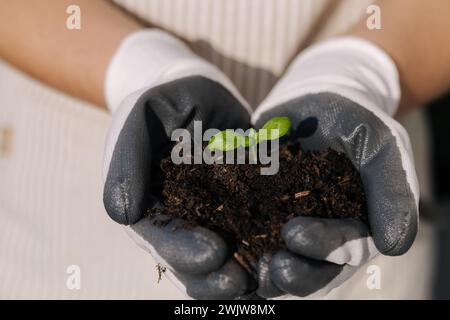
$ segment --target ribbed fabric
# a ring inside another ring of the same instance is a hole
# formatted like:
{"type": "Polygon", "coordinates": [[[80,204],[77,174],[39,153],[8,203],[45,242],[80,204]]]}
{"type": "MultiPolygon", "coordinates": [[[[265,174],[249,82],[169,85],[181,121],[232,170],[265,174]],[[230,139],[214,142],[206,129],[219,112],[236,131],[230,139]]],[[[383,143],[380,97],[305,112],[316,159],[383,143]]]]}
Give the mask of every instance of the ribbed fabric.
{"type": "Polygon", "coordinates": [[[253,108],[261,101],[284,70],[289,62],[299,50],[319,38],[322,32],[328,36],[341,32],[360,17],[370,1],[362,0],[333,1],[325,0],[220,0],[216,1],[206,0],[113,0],[118,4],[150,24],[165,29],[190,43],[194,51],[219,67],[231,79],[253,108]],[[350,14],[337,20],[326,31],[318,24],[325,17],[330,19],[335,11],[339,14],[344,11],[350,14]]]}
{"type": "MultiPolygon", "coordinates": [[[[108,218],[102,203],[102,181],[101,174],[104,140],[110,118],[106,112],[49,88],[0,61],[0,298],[74,299],[79,298],[182,298],[181,294],[164,278],[158,286],[154,261],[133,243],[120,227],[108,218]],[[81,290],[69,290],[66,286],[68,265],[78,265],[81,269],[81,290]]],[[[218,66],[229,75],[254,108],[270,89],[298,49],[308,44],[341,31],[364,12],[365,0],[338,1],[315,0],[120,0],[119,4],[147,21],[186,39],[198,53],[218,66]]],[[[399,258],[380,257],[372,262],[382,269],[382,290],[368,290],[365,284],[367,277],[364,267],[346,284],[331,294],[330,298],[427,298],[431,272],[429,261],[433,260],[432,238],[426,227],[422,227],[418,242],[406,256],[399,258]]]]}
{"type": "MultiPolygon", "coordinates": [[[[107,113],[43,86],[2,63],[0,67],[0,128],[10,128],[11,151],[0,156],[0,298],[146,298],[155,297],[152,293],[155,288],[157,277],[155,266],[150,257],[133,243],[118,225],[112,222],[103,209],[101,172],[104,141],[109,118],[107,113]],[[66,286],[67,275],[66,270],[69,265],[78,265],[81,269],[81,290],[69,290],[66,286]]],[[[157,292],[163,297],[182,297],[176,290],[168,291],[163,288],[157,292]]]]}

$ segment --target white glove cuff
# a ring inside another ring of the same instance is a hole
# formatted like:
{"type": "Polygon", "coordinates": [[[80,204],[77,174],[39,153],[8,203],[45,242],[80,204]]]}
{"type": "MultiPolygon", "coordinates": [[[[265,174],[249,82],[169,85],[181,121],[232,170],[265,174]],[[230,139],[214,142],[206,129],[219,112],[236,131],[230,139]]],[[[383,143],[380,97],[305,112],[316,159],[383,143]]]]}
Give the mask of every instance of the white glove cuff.
{"type": "Polygon", "coordinates": [[[105,79],[105,98],[109,109],[114,112],[124,98],[133,92],[145,87],[150,88],[167,82],[185,77],[198,75],[203,76],[219,83],[232,94],[249,110],[249,106],[225,75],[217,68],[196,55],[181,41],[166,32],[156,29],[145,29],[131,34],[124,39],[113,57],[108,67],[105,79]]]}
{"type": "Polygon", "coordinates": [[[372,43],[356,37],[341,37],[325,41],[310,47],[297,56],[288,69],[286,73],[258,108],[253,116],[254,122],[265,111],[275,106],[306,94],[325,92],[332,92],[348,98],[371,110],[379,109],[391,116],[396,112],[400,97],[400,87],[398,73],[394,62],[383,50],[372,43]]]}

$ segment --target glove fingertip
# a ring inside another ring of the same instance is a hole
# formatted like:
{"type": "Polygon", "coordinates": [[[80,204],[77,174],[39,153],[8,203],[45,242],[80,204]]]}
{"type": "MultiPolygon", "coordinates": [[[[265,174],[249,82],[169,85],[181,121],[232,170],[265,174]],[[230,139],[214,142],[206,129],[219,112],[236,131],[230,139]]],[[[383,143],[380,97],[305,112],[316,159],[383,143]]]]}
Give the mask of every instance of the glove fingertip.
{"type": "Polygon", "coordinates": [[[258,287],[256,292],[258,296],[265,298],[272,298],[284,295],[285,293],[277,287],[275,285],[272,281],[270,275],[270,267],[271,255],[266,254],[261,257],[258,263],[258,287]]]}
{"type": "Polygon", "coordinates": [[[407,214],[403,215],[408,218],[401,231],[398,227],[394,229],[388,227],[390,226],[385,226],[382,234],[377,233],[377,236],[374,236],[374,241],[375,245],[380,252],[384,255],[389,256],[399,256],[405,254],[411,247],[416,238],[418,229],[417,218],[417,214],[407,214]]]}
{"type": "Polygon", "coordinates": [[[184,221],[160,214],[159,216],[152,218],[147,217],[142,219],[131,227],[142,239],[155,248],[159,255],[167,261],[177,272],[190,274],[194,275],[207,273],[219,269],[224,263],[226,259],[228,251],[225,241],[218,235],[214,232],[201,227],[187,227],[184,221]]]}
{"type": "Polygon", "coordinates": [[[184,276],[183,279],[186,286],[186,290],[188,295],[196,299],[232,299],[244,295],[249,289],[250,282],[247,274],[234,260],[229,260],[218,270],[205,275],[195,276],[184,276]]]}
{"type": "Polygon", "coordinates": [[[270,275],[272,280],[276,286],[287,293],[302,297],[305,297],[322,289],[336,277],[342,271],[343,266],[327,262],[318,261],[294,255],[287,251],[279,251],[273,257],[270,266],[270,275]]]}
{"type": "Polygon", "coordinates": [[[129,193],[130,187],[126,181],[121,183],[112,181],[108,178],[105,184],[103,199],[104,206],[110,218],[119,223],[124,225],[135,224],[142,216],[144,211],[143,201],[139,194],[134,194],[132,198],[129,193]]]}

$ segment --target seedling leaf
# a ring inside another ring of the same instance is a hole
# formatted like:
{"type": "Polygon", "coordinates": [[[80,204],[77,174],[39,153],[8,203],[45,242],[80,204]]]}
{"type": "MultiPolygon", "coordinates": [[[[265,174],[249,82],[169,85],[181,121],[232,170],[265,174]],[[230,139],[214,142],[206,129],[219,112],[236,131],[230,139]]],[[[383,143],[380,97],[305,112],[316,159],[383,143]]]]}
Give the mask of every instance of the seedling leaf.
{"type": "Polygon", "coordinates": [[[249,147],[252,143],[253,141],[253,144],[257,144],[257,133],[255,129],[251,128],[249,130],[248,136],[244,137],[244,145],[245,147],[249,147]]]}
{"type": "Polygon", "coordinates": [[[289,130],[291,126],[291,123],[288,117],[275,117],[265,123],[261,129],[257,132],[252,127],[249,131],[248,136],[244,136],[237,133],[233,130],[229,129],[220,132],[211,137],[208,144],[208,148],[213,151],[215,150],[226,151],[233,150],[241,146],[248,147],[255,145],[265,140],[275,140],[285,135],[289,130]]]}
{"type": "Polygon", "coordinates": [[[265,140],[274,140],[279,138],[285,135],[289,130],[291,126],[290,118],[286,117],[275,117],[265,123],[262,128],[258,131],[257,138],[258,142],[265,140]]]}
{"type": "Polygon", "coordinates": [[[245,137],[244,137],[237,133],[232,130],[226,130],[220,132],[216,134],[209,140],[208,147],[212,151],[216,150],[225,151],[233,150],[237,148],[242,145],[245,145],[245,137]]]}

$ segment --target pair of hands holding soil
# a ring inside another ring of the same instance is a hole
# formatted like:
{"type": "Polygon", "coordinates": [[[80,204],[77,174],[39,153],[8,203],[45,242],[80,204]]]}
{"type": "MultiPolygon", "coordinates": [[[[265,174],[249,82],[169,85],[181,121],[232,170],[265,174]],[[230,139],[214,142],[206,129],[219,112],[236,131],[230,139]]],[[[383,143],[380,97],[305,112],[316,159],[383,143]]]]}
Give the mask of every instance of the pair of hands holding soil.
{"type": "MultiPolygon", "coordinates": [[[[115,221],[129,226],[127,230],[137,243],[150,252],[164,266],[168,266],[168,274],[189,296],[202,299],[236,298],[254,295],[269,298],[290,294],[303,297],[325,294],[350,277],[359,267],[378,254],[397,255],[404,253],[412,245],[417,229],[417,208],[404,167],[404,158],[390,125],[365,108],[342,96],[327,92],[304,95],[275,106],[260,115],[255,124],[256,129],[275,116],[290,117],[293,131],[287,136],[289,147],[282,147],[280,172],[271,178],[278,185],[271,199],[269,188],[260,187],[258,193],[264,196],[250,199],[242,198],[243,192],[228,192],[226,182],[220,180],[220,166],[209,166],[217,169],[200,169],[190,175],[176,177],[168,164],[162,163],[167,182],[162,185],[161,161],[172,145],[170,138],[172,131],[179,128],[193,129],[193,121],[202,120],[203,129],[216,128],[220,130],[250,127],[250,116],[238,100],[218,83],[203,77],[186,77],[141,92],[126,108],[130,110],[114,139],[104,189],[104,202],[107,212],[115,221]],[[260,234],[246,233],[264,240],[247,239],[238,243],[230,234],[244,234],[251,223],[258,224],[260,234]],[[204,177],[216,177],[208,181],[224,187],[226,191],[205,191],[204,177]],[[300,142],[303,150],[336,150],[346,155],[361,176],[361,181],[348,160],[333,151],[312,152],[299,150],[294,142],[300,142]],[[186,201],[180,203],[169,196],[171,188],[184,193],[179,195],[186,201]],[[285,165],[291,159],[302,159],[309,165],[299,166],[285,165]],[[231,217],[231,223],[226,224],[213,220],[221,215],[231,217]],[[203,198],[212,203],[209,208],[195,206],[203,198]],[[197,212],[198,218],[193,225],[189,212],[197,212]],[[316,177],[303,171],[319,168],[316,177]],[[286,180],[283,176],[299,176],[297,181],[286,180]],[[224,225],[236,225],[235,229],[223,230],[224,225]],[[365,192],[366,204],[362,196],[362,185],[365,192]],[[186,223],[183,218],[190,218],[192,223],[186,223]]],[[[250,191],[259,177],[252,176],[243,182],[243,175],[236,171],[237,180],[232,187],[250,191]]],[[[246,166],[234,166],[232,170],[256,171],[246,166]]]]}
{"type": "Polygon", "coordinates": [[[380,48],[368,41],[354,37],[339,37],[313,45],[298,55],[260,106],[250,115],[246,103],[229,79],[218,69],[193,53],[183,42],[160,30],[148,29],[131,34],[124,40],[108,68],[105,90],[112,121],[106,144],[104,175],[104,205],[111,218],[124,226],[135,242],[153,255],[159,264],[166,269],[165,275],[190,296],[196,298],[278,297],[289,294],[304,297],[324,295],[347,279],[361,266],[378,254],[398,255],[408,251],[418,230],[418,186],[407,133],[393,118],[400,100],[400,82],[395,62],[380,48]],[[173,145],[170,136],[175,129],[186,128],[192,131],[196,120],[202,121],[202,129],[247,129],[251,123],[258,129],[273,117],[289,117],[292,128],[280,150],[280,171],[274,176],[259,176],[259,165],[188,165],[176,166],[165,158],[173,145]]]}

